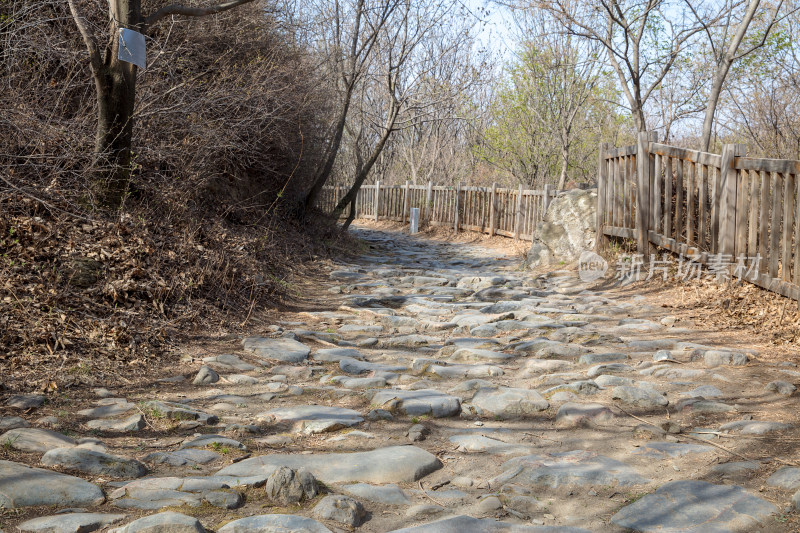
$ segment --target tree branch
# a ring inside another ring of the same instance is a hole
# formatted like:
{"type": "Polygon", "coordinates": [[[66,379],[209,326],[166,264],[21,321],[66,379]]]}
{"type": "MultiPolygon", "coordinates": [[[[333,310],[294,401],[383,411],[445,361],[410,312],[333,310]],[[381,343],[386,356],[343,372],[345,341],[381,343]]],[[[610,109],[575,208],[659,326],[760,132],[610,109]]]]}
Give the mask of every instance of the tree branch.
{"type": "Polygon", "coordinates": [[[144,19],[145,26],[149,26],[170,15],[180,15],[194,17],[201,17],[220,13],[239,6],[254,1],[252,0],[231,0],[231,1],[209,7],[192,7],[175,4],[172,4],[159,9],[154,13],[144,19]]]}
{"type": "Polygon", "coordinates": [[[89,32],[84,19],[79,13],[74,3],[74,0],[67,0],[68,5],[73,18],[87,48],[89,53],[92,71],[96,74],[102,66],[99,49],[95,40],[89,32]]]}

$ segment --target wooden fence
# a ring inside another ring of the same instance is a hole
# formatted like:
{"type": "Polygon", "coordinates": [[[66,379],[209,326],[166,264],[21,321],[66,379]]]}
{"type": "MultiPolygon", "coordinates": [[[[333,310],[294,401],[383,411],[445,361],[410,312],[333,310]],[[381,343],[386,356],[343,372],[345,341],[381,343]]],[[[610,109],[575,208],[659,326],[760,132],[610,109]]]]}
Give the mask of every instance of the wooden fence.
{"type": "Polygon", "coordinates": [[[749,158],[743,145],[726,144],[720,155],[659,144],[652,133],[640,133],[637,144],[619,149],[601,144],[599,159],[597,224],[599,246],[609,236],[636,239],[639,253],[649,255],[651,243],[705,264],[725,267],[729,273],[744,266],[748,269],[743,277],[755,284],[784,296],[797,299],[800,294],[800,178],[800,161],[749,158]]]}
{"type": "MultiPolygon", "coordinates": [[[[407,182],[403,185],[384,185],[379,182],[375,184],[363,185],[358,194],[356,204],[356,217],[391,220],[405,224],[409,222],[411,208],[420,208],[420,222],[433,226],[453,227],[455,231],[462,230],[473,231],[531,241],[535,231],[556,191],[547,186],[542,190],[526,190],[520,185],[517,189],[499,188],[496,183],[492,187],[435,186],[430,182],[426,185],[414,185],[407,182]]],[[[331,212],[338,201],[346,192],[343,187],[325,186],[317,205],[326,212],[331,212]]]]}

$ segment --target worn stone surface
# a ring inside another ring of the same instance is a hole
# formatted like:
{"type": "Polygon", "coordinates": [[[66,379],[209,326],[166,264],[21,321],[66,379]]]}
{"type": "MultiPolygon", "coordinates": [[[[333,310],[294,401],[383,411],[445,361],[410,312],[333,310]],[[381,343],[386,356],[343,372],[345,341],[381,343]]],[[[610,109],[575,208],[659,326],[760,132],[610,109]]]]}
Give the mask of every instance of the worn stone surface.
{"type": "Polygon", "coordinates": [[[25,521],[17,526],[20,531],[40,533],[87,533],[108,527],[123,520],[127,516],[123,514],[89,513],[76,512],[72,513],[64,513],[51,516],[44,516],[25,521]]]}
{"type": "Polygon", "coordinates": [[[8,431],[0,436],[0,444],[4,445],[23,452],[46,452],[55,448],[70,447],[78,445],[75,440],[60,433],[46,429],[28,427],[15,429],[8,431]]]}
{"type": "Polygon", "coordinates": [[[339,495],[327,495],[313,509],[314,516],[321,520],[330,520],[349,527],[357,527],[362,523],[366,515],[366,511],[360,502],[350,497],[339,495]]]}
{"type": "Polygon", "coordinates": [[[46,466],[51,466],[101,476],[106,476],[116,478],[134,478],[144,476],[147,472],[146,466],[134,459],[116,456],[101,452],[82,448],[72,447],[74,448],[56,448],[48,451],[42,456],[41,463],[46,466]]]}
{"type": "Polygon", "coordinates": [[[310,350],[307,346],[295,340],[287,338],[280,338],[276,339],[260,337],[248,337],[243,340],[243,346],[245,350],[253,352],[258,356],[267,359],[271,359],[291,363],[297,363],[306,360],[310,350]]]}
{"type": "Polygon", "coordinates": [[[512,459],[503,465],[507,472],[501,476],[505,482],[523,483],[535,486],[541,485],[553,488],[564,486],[610,485],[629,486],[647,483],[649,481],[638,474],[635,469],[619,461],[588,451],[572,451],[551,454],[547,456],[533,455],[512,459]]]}
{"type": "Polygon", "coordinates": [[[741,487],[728,485],[715,485],[704,481],[690,480],[683,480],[668,483],[630,505],[626,506],[612,517],[611,521],[618,526],[644,532],[654,532],[669,531],[690,533],[723,532],[748,532],[766,524],[772,514],[779,510],[776,506],[750,494],[741,487]]]}
{"type": "Polygon", "coordinates": [[[596,231],[595,225],[597,197],[596,190],[575,190],[561,194],[551,202],[542,222],[537,225],[531,247],[528,253],[528,263],[530,267],[537,268],[564,262],[576,262],[583,251],[593,249],[596,231]]]}
{"type": "Polygon", "coordinates": [[[106,500],[102,490],[97,486],[76,477],[65,475],[42,469],[29,467],[18,463],[0,460],[0,509],[40,506],[79,507],[99,505],[106,500]]]}
{"type": "Polygon", "coordinates": [[[430,415],[434,417],[446,417],[458,415],[461,410],[461,399],[436,390],[428,389],[409,391],[391,389],[393,390],[380,390],[372,396],[371,403],[377,407],[386,408],[392,411],[397,410],[409,416],[430,415]]]}
{"type": "Polygon", "coordinates": [[[479,414],[504,418],[513,418],[531,416],[548,408],[549,404],[537,391],[518,388],[500,388],[498,389],[479,389],[472,399],[472,404],[479,410],[479,414]]]}
{"type": "Polygon", "coordinates": [[[141,518],[121,527],[112,530],[108,533],[205,533],[205,529],[197,518],[174,512],[169,511],[141,518]]]}

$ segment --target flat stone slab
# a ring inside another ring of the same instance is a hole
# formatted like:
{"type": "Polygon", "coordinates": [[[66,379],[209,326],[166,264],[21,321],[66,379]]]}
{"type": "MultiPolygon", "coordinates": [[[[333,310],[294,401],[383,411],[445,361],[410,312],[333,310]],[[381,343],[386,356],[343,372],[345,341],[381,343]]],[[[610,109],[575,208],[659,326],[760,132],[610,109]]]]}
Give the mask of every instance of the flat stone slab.
{"type": "Polygon", "coordinates": [[[276,339],[261,337],[248,337],[243,340],[243,346],[245,350],[254,352],[257,356],[268,359],[272,359],[290,363],[298,363],[306,360],[310,352],[310,348],[303,344],[295,340],[287,338],[280,338],[276,339]]]}
{"type": "Polygon", "coordinates": [[[468,516],[461,515],[416,526],[394,530],[389,533],[591,533],[586,529],[564,526],[528,526],[501,522],[491,519],[479,519],[468,516]]]}
{"type": "Polygon", "coordinates": [[[171,466],[178,466],[204,464],[211,462],[222,457],[214,451],[191,448],[172,452],[154,452],[141,459],[145,462],[155,464],[165,464],[171,466]]]}
{"type": "Polygon", "coordinates": [[[769,432],[789,429],[793,426],[789,424],[777,422],[749,420],[742,420],[728,423],[720,426],[720,431],[731,432],[745,435],[749,434],[756,435],[761,435],[769,432]]]}
{"type": "Polygon", "coordinates": [[[134,478],[144,476],[147,472],[146,466],[134,459],[112,455],[97,451],[83,448],[72,447],[70,448],[58,448],[50,450],[43,455],[41,462],[44,466],[58,467],[66,469],[96,475],[117,478],[134,478]]]}
{"type": "Polygon", "coordinates": [[[44,516],[25,521],[17,526],[20,531],[40,533],[87,533],[110,526],[123,520],[126,515],[122,514],[90,513],[64,513],[51,516],[44,516]]]}
{"type": "Polygon", "coordinates": [[[109,533],[205,533],[205,530],[199,521],[193,517],[174,512],[163,512],[153,515],[144,517],[134,521],[124,526],[110,530],[109,533]]]}
{"type": "Polygon", "coordinates": [[[39,428],[19,428],[8,431],[0,436],[0,443],[4,445],[8,444],[14,449],[25,452],[46,452],[52,449],[66,447],[72,447],[78,445],[75,440],[60,433],[51,430],[39,428]]]}
{"type": "Polygon", "coordinates": [[[277,408],[264,413],[258,417],[280,423],[293,423],[299,431],[315,433],[345,428],[354,426],[364,421],[363,417],[356,411],[346,408],[312,405],[277,408]]]}
{"type": "Polygon", "coordinates": [[[332,533],[332,531],[319,522],[310,518],[300,516],[280,514],[271,514],[269,515],[259,515],[251,516],[230,522],[218,529],[218,533],[328,533],[332,533]]]}
{"type": "Polygon", "coordinates": [[[412,502],[401,488],[397,484],[377,485],[373,485],[365,483],[356,483],[358,484],[345,485],[341,487],[344,492],[353,496],[369,501],[391,505],[410,505],[412,502]]]}
{"type": "Polygon", "coordinates": [[[194,448],[202,448],[210,446],[219,446],[239,449],[244,450],[248,449],[243,444],[233,439],[219,435],[203,435],[199,437],[183,443],[178,450],[182,450],[194,448]]]}
{"type": "Polygon", "coordinates": [[[20,395],[13,395],[8,398],[6,405],[13,408],[24,410],[38,408],[42,406],[46,400],[45,396],[36,394],[22,394],[20,395]]]}
{"type": "Polygon", "coordinates": [[[619,400],[627,404],[643,408],[650,408],[668,405],[668,400],[659,392],[654,389],[634,386],[617,386],[612,391],[612,398],[619,400]]]}
{"type": "Polygon", "coordinates": [[[504,418],[518,418],[533,415],[548,408],[549,404],[537,391],[519,388],[499,388],[497,389],[479,389],[472,400],[472,405],[478,410],[480,415],[487,416],[494,416],[504,418]]]}
{"type": "Polygon", "coordinates": [[[779,510],[776,506],[752,495],[741,487],[733,485],[715,485],[707,482],[694,480],[683,480],[670,482],[619,511],[610,520],[617,526],[643,532],[709,533],[748,532],[764,525],[772,514],[779,510]]]}
{"type": "Polygon", "coordinates": [[[172,402],[154,400],[144,403],[145,411],[155,418],[164,417],[175,420],[195,420],[207,424],[214,424],[218,421],[218,417],[204,412],[189,405],[176,402],[172,402]]]}
{"type": "Polygon", "coordinates": [[[340,369],[344,372],[351,374],[360,374],[370,372],[394,372],[403,371],[408,369],[407,365],[388,364],[368,362],[346,357],[344,357],[339,360],[340,369]]]}
{"type": "Polygon", "coordinates": [[[0,509],[4,509],[33,506],[52,505],[63,507],[79,507],[99,505],[106,500],[102,490],[95,485],[76,477],[53,472],[49,470],[29,467],[18,463],[7,461],[0,461],[0,509]]]}
{"type": "Polygon", "coordinates": [[[491,377],[503,376],[504,372],[501,367],[485,364],[454,364],[445,366],[437,365],[432,365],[428,367],[427,372],[446,378],[468,378],[491,377]]]}
{"type": "Polygon", "coordinates": [[[273,454],[250,458],[219,470],[218,475],[235,476],[269,475],[281,465],[296,469],[303,467],[310,471],[316,478],[326,483],[349,483],[360,482],[381,484],[388,483],[413,482],[442,467],[442,463],[433,455],[426,451],[413,446],[392,446],[365,452],[299,455],[273,454]]]}
{"type": "Polygon", "coordinates": [[[376,391],[371,400],[372,404],[380,407],[399,410],[409,416],[415,416],[430,415],[437,418],[455,416],[461,412],[461,402],[460,398],[443,393],[439,391],[430,389],[414,390],[404,390],[391,389],[376,391]]]}
{"type": "Polygon", "coordinates": [[[107,431],[128,432],[141,430],[146,426],[146,422],[143,416],[138,413],[124,419],[119,420],[115,419],[101,419],[91,420],[87,422],[87,427],[103,431],[107,431]]]}
{"type": "Polygon", "coordinates": [[[619,461],[589,451],[578,450],[568,452],[520,457],[509,460],[502,467],[507,470],[495,479],[496,484],[511,482],[555,488],[563,486],[612,485],[629,486],[647,483],[647,479],[638,474],[633,467],[619,461]]]}
{"type": "Polygon", "coordinates": [[[786,466],[779,469],[766,480],[767,485],[778,487],[787,490],[795,490],[800,488],[800,468],[786,466]]]}
{"type": "Polygon", "coordinates": [[[255,366],[241,360],[238,356],[231,354],[221,354],[217,356],[207,357],[203,359],[203,362],[211,364],[223,370],[236,370],[245,372],[255,370],[255,366]]]}

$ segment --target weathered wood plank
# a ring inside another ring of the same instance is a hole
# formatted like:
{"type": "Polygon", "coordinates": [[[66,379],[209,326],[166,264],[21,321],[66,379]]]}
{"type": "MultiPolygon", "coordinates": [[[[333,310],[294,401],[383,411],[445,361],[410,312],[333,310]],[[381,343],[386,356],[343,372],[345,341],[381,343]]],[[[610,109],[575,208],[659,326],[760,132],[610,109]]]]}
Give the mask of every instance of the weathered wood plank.
{"type": "Polygon", "coordinates": [[[672,217],[673,219],[672,202],[673,176],[673,161],[671,157],[666,158],[665,174],[664,178],[665,182],[664,211],[664,230],[663,235],[667,238],[672,238],[672,217]]]}
{"type": "Polygon", "coordinates": [[[663,216],[662,212],[663,198],[663,185],[662,168],[663,156],[656,154],[654,156],[655,161],[653,181],[653,224],[652,229],[659,233],[663,227],[663,216]]]}
{"type": "Polygon", "coordinates": [[[770,229],[770,246],[768,258],[769,268],[768,275],[772,278],[777,278],[779,273],[780,243],[780,233],[782,197],[780,192],[782,188],[782,182],[781,175],[776,172],[772,172],[772,207],[770,229]]]}
{"type": "Polygon", "coordinates": [[[741,255],[746,255],[747,238],[748,234],[747,232],[749,197],[750,188],[749,185],[749,172],[734,170],[737,177],[737,191],[735,241],[734,257],[741,255]]]}
{"type": "Polygon", "coordinates": [[[687,228],[686,240],[687,244],[691,246],[696,243],[695,233],[696,219],[696,196],[695,192],[696,188],[696,178],[695,180],[696,163],[692,162],[688,162],[688,171],[686,187],[687,195],[687,210],[686,214],[687,228]]]}
{"type": "Polygon", "coordinates": [[[720,155],[703,152],[656,143],[650,143],[650,152],[656,154],[701,164],[719,167],[721,163],[721,157],[720,155]]]}
{"type": "Polygon", "coordinates": [[[698,245],[704,249],[708,249],[707,230],[707,222],[709,214],[708,205],[708,165],[701,164],[700,170],[699,191],[699,204],[698,245]]]}
{"type": "Polygon", "coordinates": [[[686,242],[685,238],[683,234],[685,228],[684,219],[684,202],[685,198],[684,183],[684,160],[677,159],[674,161],[676,173],[676,185],[675,222],[675,237],[678,242],[686,242]]]}
{"type": "Polygon", "coordinates": [[[767,272],[768,268],[767,260],[769,251],[768,247],[769,225],[769,216],[771,205],[770,198],[771,190],[768,175],[766,171],[760,171],[760,209],[759,232],[759,253],[761,260],[759,267],[759,272],[767,272]]]}
{"type": "Polygon", "coordinates": [[[750,189],[749,202],[747,207],[748,213],[748,242],[746,256],[753,257],[757,256],[758,230],[758,212],[760,190],[759,186],[760,182],[757,174],[753,171],[748,171],[750,175],[750,189]]]}
{"type": "Polygon", "coordinates": [[[750,170],[770,172],[777,172],[783,174],[796,174],[800,173],[800,161],[793,160],[765,159],[741,157],[736,160],[736,168],[742,170],[750,170]]]}
{"type": "Polygon", "coordinates": [[[794,215],[794,206],[795,174],[786,174],[784,178],[783,203],[783,233],[782,246],[781,269],[781,280],[788,282],[791,280],[791,268],[792,246],[794,215]]]}

